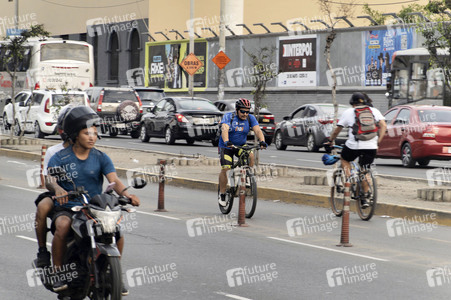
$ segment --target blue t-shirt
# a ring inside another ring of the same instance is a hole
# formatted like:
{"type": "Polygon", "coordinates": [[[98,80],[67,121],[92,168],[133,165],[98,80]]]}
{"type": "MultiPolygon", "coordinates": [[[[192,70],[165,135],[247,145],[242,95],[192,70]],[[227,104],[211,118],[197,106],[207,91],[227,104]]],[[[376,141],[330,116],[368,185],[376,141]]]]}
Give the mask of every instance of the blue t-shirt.
{"type": "MultiPolygon", "coordinates": [[[[251,128],[259,124],[258,123],[254,115],[249,114],[249,121],[248,119],[243,120],[238,117],[235,112],[225,113],[221,122],[222,123],[227,124],[229,127],[228,135],[229,133],[229,139],[234,145],[241,146],[245,144],[247,140],[247,136],[251,128]],[[250,128],[249,126],[249,122],[250,120],[250,128]],[[234,116],[232,120],[230,119],[234,116]]],[[[227,148],[221,136],[219,142],[219,148],[227,148]]]]}
{"type": "MultiPolygon", "coordinates": [[[[114,165],[109,157],[104,153],[94,148],[90,152],[88,158],[85,160],[81,160],[77,158],[71,146],[56,153],[50,160],[48,166],[53,167],[58,166],[63,167],[66,172],[66,177],[62,178],[57,178],[57,182],[65,191],[73,191],[74,189],[72,184],[67,179],[68,176],[72,179],[77,187],[83,186],[91,198],[102,193],[103,181],[103,176],[116,171],[115,170],[114,165]]],[[[64,207],[70,208],[81,203],[75,199],[72,199],[76,201],[70,201],[62,206],[64,207]]],[[[55,200],[56,207],[61,205],[55,200]]]]}

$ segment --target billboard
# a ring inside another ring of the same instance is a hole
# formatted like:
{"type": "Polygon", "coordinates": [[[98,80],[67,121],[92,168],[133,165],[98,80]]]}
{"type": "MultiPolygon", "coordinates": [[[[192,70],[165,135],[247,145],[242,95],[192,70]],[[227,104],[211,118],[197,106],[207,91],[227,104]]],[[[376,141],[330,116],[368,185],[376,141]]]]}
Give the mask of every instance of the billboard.
{"type": "Polygon", "coordinates": [[[317,86],[317,72],[316,74],[317,64],[316,59],[317,39],[316,35],[304,35],[306,36],[284,37],[279,37],[279,65],[278,86],[281,87],[308,86],[317,86]]]}
{"type": "Polygon", "coordinates": [[[376,30],[364,32],[365,50],[365,70],[366,74],[365,83],[366,86],[386,86],[386,77],[390,74],[393,55],[394,51],[412,49],[414,35],[412,31],[407,28],[390,28],[386,30],[376,30]]]}
{"type": "MultiPolygon", "coordinates": [[[[150,42],[146,43],[146,54],[145,85],[148,86],[163,88],[167,90],[176,90],[178,91],[188,89],[188,80],[189,76],[183,69],[180,64],[189,53],[189,40],[181,40],[177,41],[157,42],[150,42]]],[[[204,65],[194,74],[194,88],[198,90],[204,90],[207,86],[206,66],[207,48],[207,43],[205,39],[197,39],[194,46],[194,53],[204,65]]]]}

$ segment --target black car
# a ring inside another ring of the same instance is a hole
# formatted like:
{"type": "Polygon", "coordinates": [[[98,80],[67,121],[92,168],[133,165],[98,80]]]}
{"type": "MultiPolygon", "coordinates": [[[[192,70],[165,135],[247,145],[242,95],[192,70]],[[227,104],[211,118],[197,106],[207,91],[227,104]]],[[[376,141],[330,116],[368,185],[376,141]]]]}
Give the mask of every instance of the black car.
{"type": "MultiPolygon", "coordinates": [[[[275,121],[274,116],[267,108],[261,108],[258,121],[261,129],[265,137],[265,142],[269,145],[272,143],[275,129],[275,121]]],[[[214,105],[221,111],[225,113],[235,111],[235,107],[236,99],[228,99],[226,100],[219,100],[214,102],[214,105]]],[[[255,102],[251,101],[251,108],[250,113],[254,115],[254,103],[255,102]]],[[[247,138],[253,138],[253,132],[252,130],[247,138]]]]}
{"type": "Polygon", "coordinates": [[[166,97],[164,90],[159,88],[147,87],[133,87],[134,89],[138,94],[142,103],[143,113],[151,112],[151,111],[157,102],[163,98],[166,97]]]}
{"type": "Polygon", "coordinates": [[[151,111],[143,116],[141,122],[141,132],[140,137],[143,142],[148,142],[151,137],[158,137],[165,138],[166,144],[174,144],[177,139],[185,139],[188,144],[192,144],[197,140],[210,140],[214,145],[219,123],[223,115],[209,100],[200,98],[180,97],[167,97],[159,101],[151,111]]]}
{"type": "MultiPolygon", "coordinates": [[[[309,152],[318,151],[323,145],[332,132],[333,126],[334,107],[333,104],[323,103],[307,104],[298,108],[289,115],[283,118],[283,121],[277,124],[275,135],[275,145],[278,150],[285,150],[288,145],[299,146],[306,146],[309,152]]],[[[348,135],[348,131],[345,127],[340,133],[335,142],[338,145],[343,144],[347,139],[348,135]]],[[[338,112],[338,118],[350,106],[339,105],[338,112]]]]}

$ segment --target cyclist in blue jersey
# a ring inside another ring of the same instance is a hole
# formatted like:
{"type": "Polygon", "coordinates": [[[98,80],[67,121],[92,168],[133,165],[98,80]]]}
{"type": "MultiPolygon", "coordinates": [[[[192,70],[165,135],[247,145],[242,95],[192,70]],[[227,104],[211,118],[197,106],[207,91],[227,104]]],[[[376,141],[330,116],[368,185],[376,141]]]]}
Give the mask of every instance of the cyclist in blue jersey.
{"type": "MultiPolygon", "coordinates": [[[[263,149],[267,147],[263,133],[255,116],[250,114],[251,104],[249,100],[240,97],[235,104],[235,111],[225,114],[221,122],[221,135],[219,141],[219,152],[221,167],[221,171],[219,175],[219,186],[220,192],[218,201],[221,206],[225,206],[227,203],[225,198],[225,194],[227,182],[227,172],[231,167],[233,163],[233,155],[237,156],[240,150],[231,147],[234,146],[242,146],[246,144],[248,134],[250,130],[253,130],[259,141],[261,149],[263,149]]],[[[254,163],[254,157],[251,152],[249,166],[252,167],[254,163]]]]}

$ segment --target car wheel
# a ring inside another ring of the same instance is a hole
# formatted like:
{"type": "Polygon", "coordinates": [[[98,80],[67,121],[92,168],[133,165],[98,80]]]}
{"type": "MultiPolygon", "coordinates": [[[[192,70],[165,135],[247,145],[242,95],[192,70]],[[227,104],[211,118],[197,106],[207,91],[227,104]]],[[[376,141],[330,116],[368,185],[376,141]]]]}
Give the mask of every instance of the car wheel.
{"type": "Polygon", "coordinates": [[[216,139],[211,140],[212,145],[215,147],[217,147],[219,144],[219,139],[215,138],[216,139]]]}
{"type": "Polygon", "coordinates": [[[272,141],[272,137],[266,137],[265,139],[265,143],[266,142],[268,146],[271,145],[272,141]]]}
{"type": "Polygon", "coordinates": [[[422,158],[424,159],[418,159],[417,161],[420,166],[428,166],[429,162],[430,164],[430,159],[422,158]]]}
{"type": "Polygon", "coordinates": [[[37,138],[41,138],[41,139],[45,137],[45,135],[40,129],[39,123],[36,120],[34,128],[34,137],[37,138]]]}
{"type": "Polygon", "coordinates": [[[144,124],[141,125],[140,134],[140,138],[142,142],[148,142],[150,138],[147,133],[147,132],[146,128],[144,124]]]}
{"type": "Polygon", "coordinates": [[[190,145],[194,144],[195,140],[191,138],[187,138],[189,139],[186,139],[187,144],[190,145]]]}
{"type": "Polygon", "coordinates": [[[3,120],[2,118],[3,123],[3,126],[5,130],[9,130],[11,128],[11,124],[9,124],[7,120],[7,116],[5,112],[3,115],[3,120]]]}
{"type": "Polygon", "coordinates": [[[169,126],[166,128],[165,135],[165,140],[167,144],[171,145],[175,143],[175,137],[170,127],[169,126]]]}
{"type": "Polygon", "coordinates": [[[276,149],[279,150],[286,150],[287,147],[288,146],[283,143],[283,139],[282,135],[280,131],[277,131],[275,137],[275,141],[276,149]]]}
{"type": "Polygon", "coordinates": [[[116,137],[118,134],[118,130],[117,128],[109,127],[109,136],[112,137],[116,137]]]}
{"type": "Polygon", "coordinates": [[[307,138],[307,150],[310,152],[316,152],[320,149],[319,148],[316,144],[315,139],[313,134],[309,134],[307,138]]]}
{"type": "Polygon", "coordinates": [[[130,100],[126,100],[119,105],[117,109],[117,113],[119,117],[123,120],[128,122],[137,120],[140,116],[139,109],[135,102],[134,102],[130,100]]]}
{"type": "Polygon", "coordinates": [[[14,135],[16,136],[20,136],[20,135],[22,131],[18,120],[16,118],[15,122],[14,131],[14,135]]]}
{"type": "Polygon", "coordinates": [[[412,151],[411,147],[409,143],[405,143],[402,147],[401,153],[402,165],[405,167],[412,168],[414,167],[416,163],[415,159],[413,159],[412,155],[412,151]]]}

